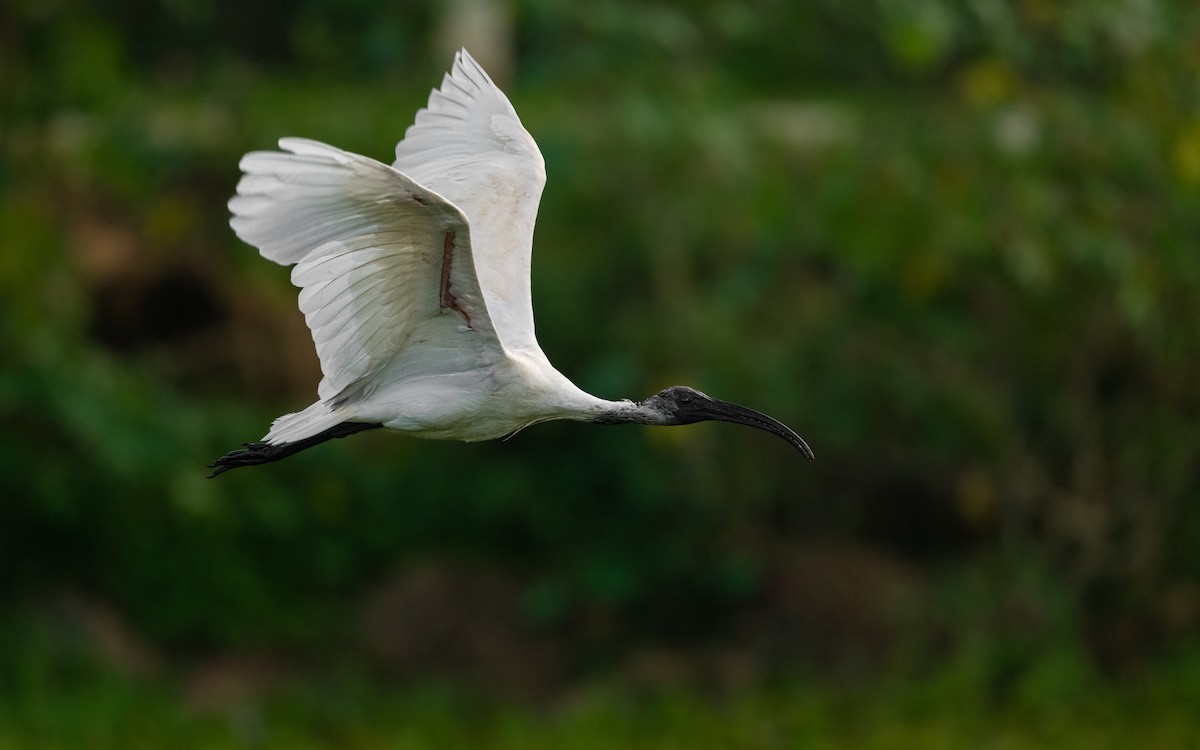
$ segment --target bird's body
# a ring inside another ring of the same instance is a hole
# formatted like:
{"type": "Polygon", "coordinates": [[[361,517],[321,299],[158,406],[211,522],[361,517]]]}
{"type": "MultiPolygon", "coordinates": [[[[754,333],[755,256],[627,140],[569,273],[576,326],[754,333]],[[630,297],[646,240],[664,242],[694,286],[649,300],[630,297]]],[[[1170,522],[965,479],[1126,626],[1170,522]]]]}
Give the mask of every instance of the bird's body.
{"type": "Polygon", "coordinates": [[[552,366],[535,338],[529,277],[534,224],[545,177],[542,156],[506,97],[464,50],[396,149],[393,166],[313,141],[286,137],[279,142],[283,152],[252,152],[240,161],[244,175],[230,204],[235,233],[275,263],[294,266],[291,280],[300,288],[299,305],[313,334],[323,373],[316,402],[303,411],[277,418],[262,443],[252,443],[217,460],[213,472],[276,460],[325,440],[380,426],[425,438],[477,441],[502,438],[541,421],[567,419],[603,423],[684,424],[709,418],[740,422],[774,431],[811,457],[811,451],[794,432],[768,417],[677,386],[642,402],[604,400],[583,392],[552,366]]]}

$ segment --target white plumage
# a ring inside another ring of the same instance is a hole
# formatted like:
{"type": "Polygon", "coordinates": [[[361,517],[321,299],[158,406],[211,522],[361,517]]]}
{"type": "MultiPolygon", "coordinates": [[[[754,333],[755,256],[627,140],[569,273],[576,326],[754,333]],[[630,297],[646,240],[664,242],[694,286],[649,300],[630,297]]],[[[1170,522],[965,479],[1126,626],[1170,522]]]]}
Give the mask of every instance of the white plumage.
{"type": "Polygon", "coordinates": [[[765,415],[711,399],[684,387],[671,388],[641,403],[602,400],[581,391],[551,365],[535,339],[529,277],[533,230],[546,173],[542,156],[511,104],[464,49],[398,145],[393,166],[300,137],[280,139],[280,152],[250,152],[239,163],[244,174],[229,204],[233,231],[272,262],[293,266],[291,281],[300,288],[299,305],[312,332],[323,374],[316,402],[303,411],[279,417],[261,443],[250,443],[216,461],[214,475],[231,468],[277,460],[327,439],[382,425],[422,437],[476,441],[503,437],[536,422],[560,418],[609,423],[681,424],[708,419],[742,422],[780,434],[811,457],[811,452],[795,433],[765,415]],[[741,410],[732,416],[710,405],[741,410]]]}

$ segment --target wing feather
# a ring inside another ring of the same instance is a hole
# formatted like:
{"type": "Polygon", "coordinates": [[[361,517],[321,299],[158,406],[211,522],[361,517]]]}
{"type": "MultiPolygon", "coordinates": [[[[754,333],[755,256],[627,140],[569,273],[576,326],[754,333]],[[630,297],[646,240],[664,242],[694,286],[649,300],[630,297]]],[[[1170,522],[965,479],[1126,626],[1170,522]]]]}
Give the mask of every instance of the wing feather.
{"type": "Polygon", "coordinates": [[[525,130],[509,100],[464,49],[457,54],[452,68],[397,146],[394,167],[449,200],[463,211],[473,228],[472,247],[480,287],[495,328],[506,349],[537,349],[530,291],[531,254],[534,225],[545,178],[544,161],[531,135],[525,130]]]}
{"type": "Polygon", "coordinates": [[[460,313],[440,305],[446,236],[454,236],[449,277],[454,304],[470,321],[456,329],[462,338],[448,343],[461,349],[485,347],[502,350],[477,277],[467,216],[449,201],[388,165],[314,141],[290,138],[279,141],[283,152],[252,152],[240,161],[244,174],[230,203],[232,227],[241,239],[259,248],[263,256],[282,265],[293,265],[292,280],[300,289],[299,305],[311,330],[324,375],[318,391],[323,400],[335,399],[350,390],[367,394],[374,388],[366,381],[400,353],[419,330],[439,318],[460,313]]]}

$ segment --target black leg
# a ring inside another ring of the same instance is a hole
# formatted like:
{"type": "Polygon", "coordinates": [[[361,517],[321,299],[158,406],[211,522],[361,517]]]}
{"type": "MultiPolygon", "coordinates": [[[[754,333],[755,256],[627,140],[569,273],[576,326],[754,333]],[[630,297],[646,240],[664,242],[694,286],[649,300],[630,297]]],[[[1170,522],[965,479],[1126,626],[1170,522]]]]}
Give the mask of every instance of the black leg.
{"type": "Polygon", "coordinates": [[[235,450],[219,458],[208,467],[214,470],[208,477],[213,478],[226,471],[236,468],[274,462],[331,439],[345,437],[365,430],[383,427],[377,423],[344,422],[313,436],[298,441],[274,445],[261,442],[249,442],[243,444],[243,448],[235,450]]]}

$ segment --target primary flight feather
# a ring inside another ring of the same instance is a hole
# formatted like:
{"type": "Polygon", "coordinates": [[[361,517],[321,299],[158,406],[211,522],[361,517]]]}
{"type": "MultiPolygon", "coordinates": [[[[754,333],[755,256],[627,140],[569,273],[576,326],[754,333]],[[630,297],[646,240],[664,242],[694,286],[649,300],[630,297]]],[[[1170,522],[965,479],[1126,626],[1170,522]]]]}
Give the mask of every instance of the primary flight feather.
{"type": "Polygon", "coordinates": [[[315,404],[277,419],[265,437],[216,460],[211,477],[233,468],[275,461],[327,440],[379,426],[421,437],[475,441],[505,437],[529,425],[553,419],[669,425],[718,420],[751,425],[779,435],[811,459],[813,454],[802,438],[774,418],[682,386],[671,387],[641,402],[603,400],[583,392],[552,366],[535,339],[529,278],[533,231],[545,175],[543,157],[510,103],[464,49],[398,145],[392,166],[315,141],[297,138],[280,139],[281,151],[248,153],[239,164],[244,174],[230,203],[232,230],[269,260],[292,267],[292,282],[300,288],[299,305],[313,336],[323,375],[315,404]]]}

